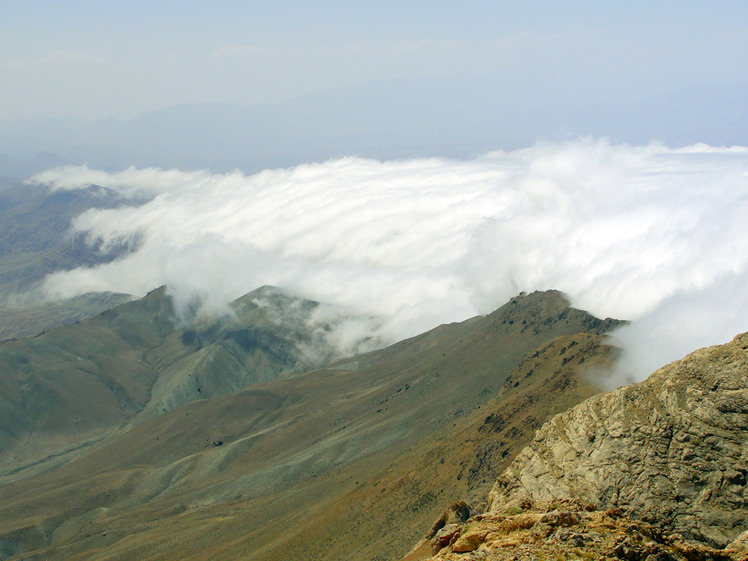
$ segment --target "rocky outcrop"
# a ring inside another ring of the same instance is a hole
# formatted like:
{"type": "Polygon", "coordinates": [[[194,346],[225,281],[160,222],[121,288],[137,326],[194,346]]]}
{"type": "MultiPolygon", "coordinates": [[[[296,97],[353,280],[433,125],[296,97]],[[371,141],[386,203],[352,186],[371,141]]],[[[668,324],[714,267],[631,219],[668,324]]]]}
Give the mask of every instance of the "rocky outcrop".
{"type": "Polygon", "coordinates": [[[488,513],[472,517],[463,523],[446,524],[430,539],[425,540],[401,561],[478,561],[506,561],[556,559],[619,559],[653,561],[745,561],[748,557],[748,531],[723,550],[687,541],[677,534],[667,534],[655,525],[626,517],[619,508],[595,511],[593,506],[579,501],[563,500],[551,504],[526,506],[526,510],[510,508],[507,513],[488,513]]]}
{"type": "Polygon", "coordinates": [[[594,397],[555,417],[538,431],[533,442],[525,448],[497,481],[489,497],[489,511],[495,514],[511,512],[515,508],[567,499],[576,499],[600,509],[618,508],[624,515],[652,525],[661,531],[682,536],[685,540],[720,549],[727,547],[748,529],[748,338],[747,332],[725,345],[702,349],[659,370],[644,382],[594,397]]]}
{"type": "Polygon", "coordinates": [[[460,521],[449,510],[403,561],[451,560],[598,559],[720,561],[725,560],[748,561],[748,332],[729,343],[700,350],[661,369],[644,382],[596,396],[550,419],[499,478],[489,496],[487,512],[460,521]]]}

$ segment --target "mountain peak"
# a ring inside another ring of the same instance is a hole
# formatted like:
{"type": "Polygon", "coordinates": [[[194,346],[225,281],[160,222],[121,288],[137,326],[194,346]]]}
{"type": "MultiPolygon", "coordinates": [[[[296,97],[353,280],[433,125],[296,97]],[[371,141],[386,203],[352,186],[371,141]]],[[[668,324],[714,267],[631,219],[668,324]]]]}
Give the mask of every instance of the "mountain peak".
{"type": "Polygon", "coordinates": [[[582,323],[587,331],[600,334],[609,332],[617,327],[625,325],[627,321],[609,318],[601,319],[593,316],[587,312],[571,307],[569,299],[563,292],[555,290],[537,291],[528,294],[523,292],[509,300],[509,302],[488,316],[496,326],[503,326],[507,329],[516,324],[523,324],[522,333],[532,330],[535,334],[559,324],[582,323]]]}

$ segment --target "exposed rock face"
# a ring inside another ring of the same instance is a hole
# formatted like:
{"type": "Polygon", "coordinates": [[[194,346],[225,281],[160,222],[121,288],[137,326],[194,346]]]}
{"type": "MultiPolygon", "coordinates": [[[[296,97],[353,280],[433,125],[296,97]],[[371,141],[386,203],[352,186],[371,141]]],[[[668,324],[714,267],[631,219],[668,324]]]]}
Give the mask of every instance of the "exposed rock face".
{"type": "Polygon", "coordinates": [[[680,535],[664,533],[654,525],[627,517],[618,509],[595,511],[591,505],[585,505],[578,501],[563,500],[552,504],[538,505],[516,514],[491,513],[475,516],[465,522],[446,525],[430,540],[425,540],[401,561],[466,561],[470,560],[493,561],[508,561],[554,559],[619,559],[653,561],[745,561],[748,557],[748,532],[723,550],[684,541],[680,535]]]}
{"type": "Polygon", "coordinates": [[[624,515],[651,524],[659,529],[714,548],[725,548],[748,529],[748,339],[747,333],[738,336],[729,344],[702,349],[659,370],[644,382],[594,397],[547,422],[496,483],[489,497],[489,511],[494,514],[509,513],[518,507],[574,498],[600,509],[618,508],[624,515]]]}

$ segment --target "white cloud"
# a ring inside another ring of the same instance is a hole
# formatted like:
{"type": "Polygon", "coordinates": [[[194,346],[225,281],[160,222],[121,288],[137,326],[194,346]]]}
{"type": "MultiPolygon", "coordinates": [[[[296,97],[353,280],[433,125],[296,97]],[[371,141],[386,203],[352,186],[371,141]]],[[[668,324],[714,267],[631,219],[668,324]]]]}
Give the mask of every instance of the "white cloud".
{"type": "Polygon", "coordinates": [[[433,159],[381,162],[353,157],[245,176],[238,172],[226,175],[133,168],[110,174],[82,167],[59,168],[34,177],[33,181],[66,190],[93,183],[153,199],[139,207],[89,211],[76,218],[74,227],[108,243],[139,234],[143,244],[136,253],[102,267],[52,274],[44,284],[49,294],[64,297],[91,290],[112,290],[139,294],[167,282],[181,302],[200,294],[212,309],[261,285],[274,284],[369,317],[379,316],[377,336],[386,342],[412,335],[441,323],[491,311],[517,292],[556,288],[569,294],[574,304],[597,315],[636,320],[621,336],[635,353],[628,367],[638,376],[701,345],[725,341],[748,326],[748,231],[744,224],[748,211],[748,150],[697,146],[675,150],[659,145],[633,147],[589,139],[559,144],[544,144],[512,152],[496,152],[468,161],[433,159]]]}
{"type": "Polygon", "coordinates": [[[147,197],[177,189],[188,183],[193,185],[211,177],[207,172],[185,172],[177,170],[164,170],[153,168],[138,169],[133,166],[121,171],[112,173],[88,168],[85,164],[81,166],[68,165],[43,172],[33,176],[28,182],[33,184],[46,185],[52,190],[72,190],[93,185],[101,187],[116,189],[123,195],[127,197],[147,197]]]}

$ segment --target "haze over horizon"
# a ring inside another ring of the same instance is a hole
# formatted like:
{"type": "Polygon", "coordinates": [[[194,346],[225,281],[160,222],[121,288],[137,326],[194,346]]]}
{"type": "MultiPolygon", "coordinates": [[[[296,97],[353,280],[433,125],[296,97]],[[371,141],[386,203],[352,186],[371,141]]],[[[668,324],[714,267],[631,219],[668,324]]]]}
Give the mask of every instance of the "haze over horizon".
{"type": "Polygon", "coordinates": [[[586,1],[509,3],[473,0],[456,4],[444,1],[386,2],[216,2],[209,5],[167,2],[119,2],[11,2],[6,5],[0,27],[0,174],[24,177],[57,165],[83,163],[112,172],[133,165],[227,172],[237,168],[247,173],[352,155],[382,159],[433,157],[471,158],[493,150],[525,148],[539,141],[562,141],[580,136],[607,137],[614,143],[645,144],[655,140],[676,147],[702,142],[717,146],[746,145],[748,79],[748,4],[724,0],[706,4],[694,1],[603,3],[586,1]]]}
{"type": "Polygon", "coordinates": [[[561,3],[539,0],[522,4],[474,0],[455,4],[447,1],[381,2],[343,2],[328,0],[311,4],[295,0],[253,3],[221,1],[208,5],[167,1],[125,2],[120,0],[103,4],[87,1],[65,2],[10,2],[0,25],[1,118],[132,118],[147,112],[180,104],[223,102],[244,105],[281,101],[324,90],[383,81],[498,74],[505,74],[504,87],[534,93],[551,106],[562,97],[584,98],[587,103],[641,99],[706,82],[718,86],[745,83],[748,9],[743,2],[719,1],[708,4],[691,0],[617,4],[575,1],[561,3]],[[509,82],[523,76],[522,84],[509,82]]]}
{"type": "Polygon", "coordinates": [[[561,289],[590,312],[637,321],[619,335],[637,354],[629,363],[638,376],[701,345],[721,342],[747,328],[748,244],[742,223],[748,214],[748,110],[748,3],[726,1],[606,4],[587,1],[506,3],[476,1],[450,2],[219,2],[206,5],[165,2],[27,2],[10,4],[0,26],[0,174],[67,189],[95,184],[152,198],[141,207],[83,213],[73,227],[109,241],[143,235],[143,245],[129,257],[98,268],[51,275],[46,282],[47,293],[65,297],[91,288],[141,293],[167,282],[186,299],[200,293],[215,307],[261,284],[275,284],[379,318],[357,329],[376,329],[384,342],[492,309],[520,290],[561,289]]]}

